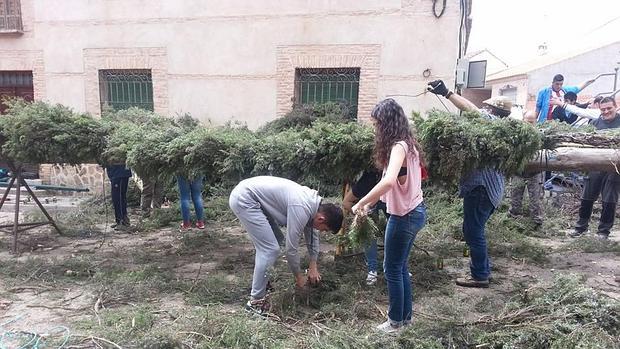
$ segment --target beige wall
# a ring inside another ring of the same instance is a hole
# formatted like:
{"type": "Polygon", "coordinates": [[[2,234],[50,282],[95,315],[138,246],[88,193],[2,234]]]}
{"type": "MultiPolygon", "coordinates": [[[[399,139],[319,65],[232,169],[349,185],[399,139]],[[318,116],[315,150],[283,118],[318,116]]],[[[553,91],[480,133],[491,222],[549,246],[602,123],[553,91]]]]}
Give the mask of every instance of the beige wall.
{"type": "Polygon", "coordinates": [[[526,106],[526,110],[529,103],[530,104],[532,97],[535,101],[536,96],[528,93],[528,81],[527,76],[523,75],[524,76],[517,76],[504,79],[487,81],[487,85],[491,87],[492,91],[492,96],[501,96],[501,90],[510,87],[516,87],[517,91],[516,104],[522,106],[526,106]]]}
{"type": "MultiPolygon", "coordinates": [[[[390,94],[416,94],[422,91],[427,80],[442,78],[452,85],[458,45],[459,0],[448,0],[446,13],[438,20],[432,14],[432,2],[425,0],[238,0],[167,0],[147,1],[95,0],[22,0],[25,32],[22,36],[0,36],[0,69],[33,68],[35,77],[35,98],[71,105],[76,109],[99,113],[99,99],[96,70],[115,68],[152,68],[156,111],[169,114],[187,112],[198,118],[220,124],[230,120],[245,122],[255,127],[284,113],[291,95],[294,69],[301,66],[328,67],[332,65],[361,67],[360,100],[359,117],[364,119],[376,101],[390,94]],[[432,75],[425,79],[422,74],[428,68],[432,75]]],[[[418,98],[396,97],[407,111],[442,107],[435,97],[426,95],[418,98]]]]}

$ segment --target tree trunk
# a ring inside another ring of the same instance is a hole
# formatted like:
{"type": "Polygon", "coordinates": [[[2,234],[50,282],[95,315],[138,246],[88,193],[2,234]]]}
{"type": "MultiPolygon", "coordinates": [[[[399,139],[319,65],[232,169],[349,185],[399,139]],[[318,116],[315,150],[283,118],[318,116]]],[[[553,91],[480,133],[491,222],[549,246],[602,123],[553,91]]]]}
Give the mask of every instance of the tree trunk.
{"type": "Polygon", "coordinates": [[[616,149],[578,148],[566,148],[562,147],[552,151],[541,150],[537,158],[526,165],[526,172],[533,172],[545,170],[558,171],[603,171],[616,172],[620,173],[620,150],[616,149]]]}

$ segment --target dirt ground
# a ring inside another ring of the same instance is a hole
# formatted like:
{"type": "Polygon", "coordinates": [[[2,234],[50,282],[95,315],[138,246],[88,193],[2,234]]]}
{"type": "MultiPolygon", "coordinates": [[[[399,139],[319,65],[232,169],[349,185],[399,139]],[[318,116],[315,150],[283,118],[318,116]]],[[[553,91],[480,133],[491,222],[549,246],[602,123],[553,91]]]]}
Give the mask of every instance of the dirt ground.
{"type": "MultiPolygon", "coordinates": [[[[20,255],[10,254],[10,235],[0,237],[0,330],[3,334],[1,343],[8,347],[36,338],[50,347],[61,347],[66,338],[65,348],[185,347],[193,348],[230,347],[282,347],[348,347],[346,343],[328,345],[338,331],[328,328],[337,321],[341,329],[364,330],[371,335],[373,327],[386,317],[387,297],[383,279],[374,287],[364,286],[365,270],[363,261],[359,256],[334,259],[335,240],[329,238],[322,246],[321,270],[324,275],[325,292],[316,297],[300,294],[292,288],[293,279],[287,271],[285,261],[280,260],[272,278],[279,292],[273,297],[276,318],[271,325],[251,324],[252,331],[277,333],[282,342],[270,342],[267,337],[237,339],[230,333],[243,330],[253,319],[244,313],[242,306],[249,295],[254,252],[250,241],[238,223],[231,219],[210,222],[205,230],[178,231],[174,226],[138,232],[115,232],[100,221],[94,231],[69,236],[56,234],[46,227],[25,232],[19,238],[20,255]],[[178,339],[178,346],[165,346],[170,337],[178,339]],[[303,339],[290,339],[304,334],[310,337],[303,339]],[[157,339],[160,333],[167,339],[157,339]]],[[[464,244],[458,240],[447,241],[455,247],[443,256],[443,269],[437,266],[435,254],[426,255],[420,248],[413,251],[413,281],[416,292],[414,318],[431,320],[443,316],[440,310],[453,304],[485,305],[468,308],[458,321],[475,321],[499,308],[528,288],[544,288],[551,284],[557,274],[574,273],[582,276],[586,285],[616,301],[620,301],[620,285],[615,278],[620,272],[620,254],[617,249],[570,248],[576,241],[563,236],[527,237],[526,241],[544,250],[546,260],[541,263],[532,262],[527,253],[493,256],[494,278],[490,289],[464,289],[453,286],[453,279],[466,273],[468,259],[459,254],[464,244]]],[[[615,231],[608,243],[616,246],[620,239],[620,232],[615,231]]],[[[12,222],[12,213],[1,213],[2,222],[12,222]]]]}

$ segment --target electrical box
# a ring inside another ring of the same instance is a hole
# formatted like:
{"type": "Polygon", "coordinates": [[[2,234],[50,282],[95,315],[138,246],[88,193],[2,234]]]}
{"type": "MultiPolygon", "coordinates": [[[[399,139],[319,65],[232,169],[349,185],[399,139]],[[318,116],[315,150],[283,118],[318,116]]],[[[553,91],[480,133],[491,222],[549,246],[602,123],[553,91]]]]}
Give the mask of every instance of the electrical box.
{"type": "Polygon", "coordinates": [[[471,61],[465,58],[458,59],[456,70],[456,85],[462,88],[484,88],[486,81],[486,70],[487,60],[471,61]]]}
{"type": "Polygon", "coordinates": [[[460,58],[457,62],[455,82],[457,86],[462,88],[467,86],[466,85],[468,77],[469,60],[465,58],[460,58]]]}

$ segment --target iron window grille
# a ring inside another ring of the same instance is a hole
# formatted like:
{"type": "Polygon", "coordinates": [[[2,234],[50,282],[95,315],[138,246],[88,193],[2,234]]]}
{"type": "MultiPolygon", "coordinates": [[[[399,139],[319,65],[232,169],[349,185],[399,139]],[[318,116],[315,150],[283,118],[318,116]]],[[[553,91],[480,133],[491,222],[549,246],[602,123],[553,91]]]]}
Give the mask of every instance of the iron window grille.
{"type": "Polygon", "coordinates": [[[20,0],[0,0],[0,33],[5,32],[23,32],[23,25],[22,21],[20,0]]]}
{"type": "Polygon", "coordinates": [[[133,69],[131,70],[99,70],[99,77],[100,91],[101,111],[110,108],[114,110],[120,110],[135,107],[151,111],[154,111],[152,76],[150,70],[133,69]]]}
{"type": "Polygon", "coordinates": [[[33,87],[33,76],[31,71],[0,71],[0,88],[6,88],[29,87],[33,87]]]}
{"type": "Polygon", "coordinates": [[[322,104],[330,102],[343,103],[347,105],[352,117],[356,117],[358,105],[360,68],[297,68],[295,76],[295,103],[304,105],[309,104],[322,104]]]}

